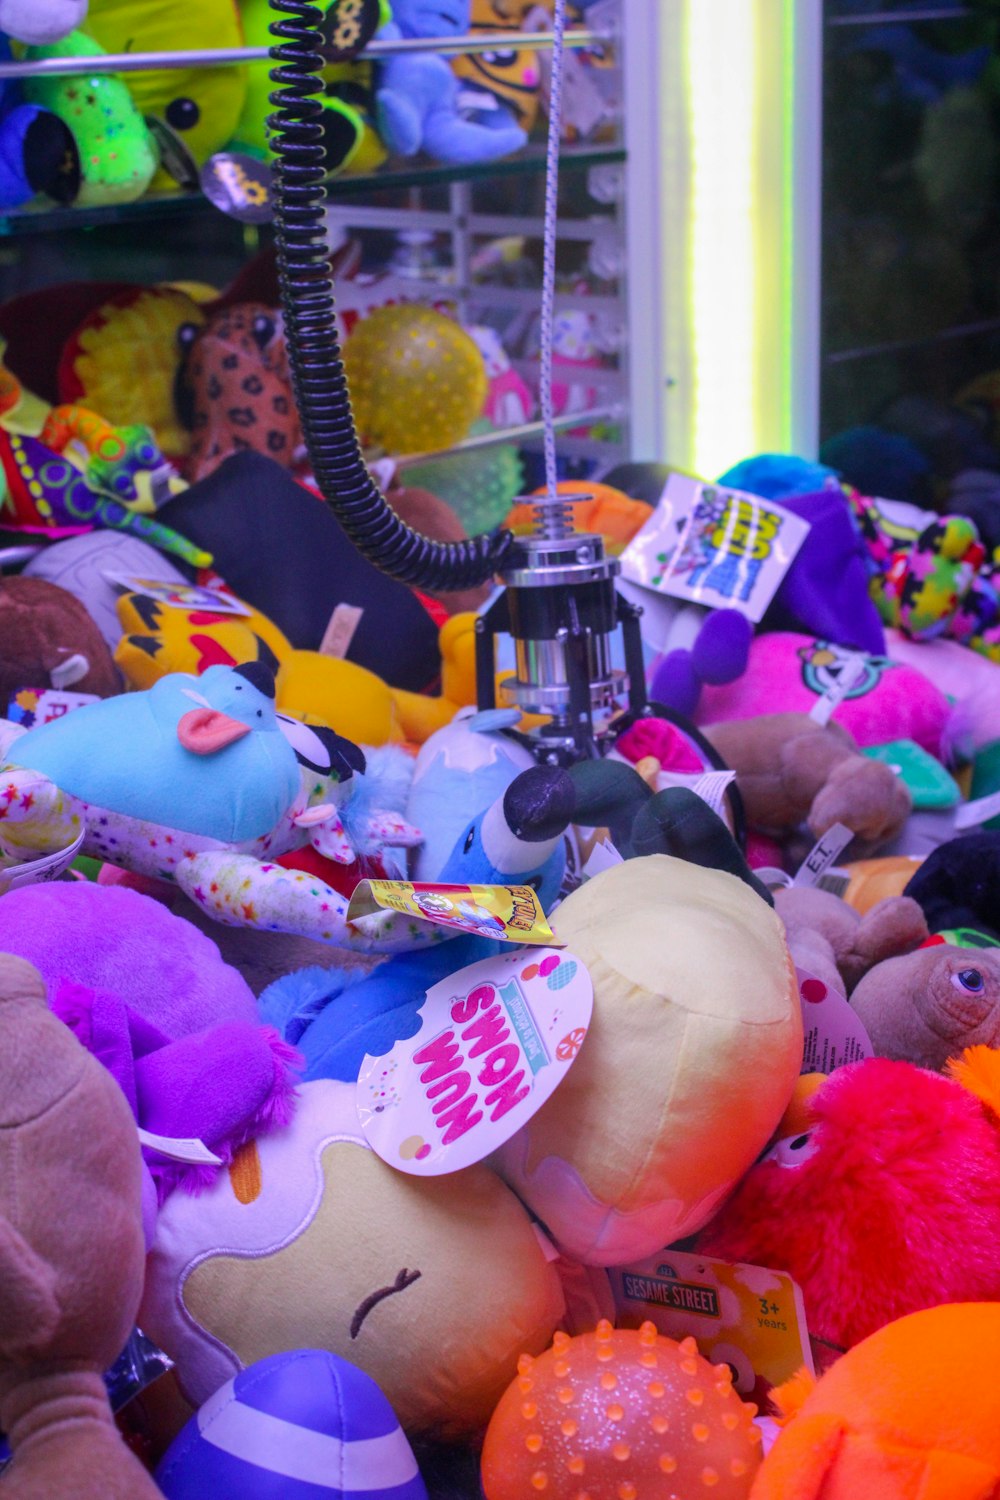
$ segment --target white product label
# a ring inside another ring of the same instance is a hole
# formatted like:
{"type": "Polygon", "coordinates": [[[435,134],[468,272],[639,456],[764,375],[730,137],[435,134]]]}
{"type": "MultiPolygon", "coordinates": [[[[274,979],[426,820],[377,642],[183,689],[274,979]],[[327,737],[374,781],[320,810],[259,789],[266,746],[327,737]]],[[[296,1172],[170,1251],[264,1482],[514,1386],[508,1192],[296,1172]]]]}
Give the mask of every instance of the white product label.
{"type": "Polygon", "coordinates": [[[854,832],[841,823],[835,823],[816,843],[804,859],[792,882],[795,886],[813,886],[819,883],[820,878],[836,861],[854,838],[854,832]]]}
{"type": "Polygon", "coordinates": [[[194,1138],[177,1138],[162,1136],[138,1127],[138,1134],[141,1145],[171,1160],[195,1164],[221,1166],[223,1159],[211,1151],[201,1140],[194,1138]]]}

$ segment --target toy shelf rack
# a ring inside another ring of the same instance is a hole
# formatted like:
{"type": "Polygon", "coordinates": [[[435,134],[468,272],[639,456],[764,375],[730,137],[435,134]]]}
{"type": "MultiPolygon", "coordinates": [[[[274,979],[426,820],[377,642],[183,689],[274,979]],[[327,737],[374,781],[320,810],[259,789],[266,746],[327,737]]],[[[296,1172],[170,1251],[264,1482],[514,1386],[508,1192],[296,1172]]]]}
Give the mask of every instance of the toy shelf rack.
{"type": "MultiPolygon", "coordinates": [[[[452,305],[463,323],[487,323],[501,333],[515,367],[533,391],[538,387],[534,341],[540,304],[545,145],[535,139],[517,155],[498,161],[457,166],[392,159],[370,175],[339,175],[328,180],[328,221],[333,241],[353,234],[403,242],[415,236],[435,250],[432,265],[409,265],[402,276],[390,269],[371,285],[372,304],[400,298],[452,305]],[[538,271],[515,285],[480,275],[483,251],[492,242],[517,247],[524,268],[538,271]]],[[[570,393],[566,411],[557,419],[561,452],[570,465],[596,461],[600,471],[629,456],[625,211],[626,163],[621,109],[600,142],[564,145],[560,158],[560,279],[555,306],[588,330],[593,354],[587,368],[563,374],[570,393]]],[[[171,233],[187,222],[199,242],[208,216],[218,234],[220,214],[200,192],[179,190],[123,204],[82,208],[34,203],[0,216],[0,301],[18,289],[17,264],[35,264],[40,237],[53,236],[48,262],[65,260],[65,280],[81,275],[73,245],[86,246],[85,266],[102,275],[101,245],[119,267],[137,247],[155,241],[165,249],[171,233]]],[[[242,64],[268,67],[268,52],[263,47],[153,53],[135,53],[0,64],[0,79],[242,64]]],[[[429,41],[372,41],[360,57],[374,59],[399,52],[436,50],[449,56],[519,46],[542,52],[552,46],[551,32],[504,32],[429,41]]],[[[541,423],[535,420],[477,435],[436,457],[510,442],[527,454],[541,452],[541,423]]],[[[602,47],[613,57],[621,94],[621,34],[618,14],[610,28],[567,30],[568,48],[602,47]]],[[[270,242],[270,229],[229,222],[224,231],[241,260],[270,242]]],[[[171,276],[201,275],[198,265],[175,265],[171,276]]],[[[401,468],[426,459],[424,454],[402,457],[401,468]]]]}

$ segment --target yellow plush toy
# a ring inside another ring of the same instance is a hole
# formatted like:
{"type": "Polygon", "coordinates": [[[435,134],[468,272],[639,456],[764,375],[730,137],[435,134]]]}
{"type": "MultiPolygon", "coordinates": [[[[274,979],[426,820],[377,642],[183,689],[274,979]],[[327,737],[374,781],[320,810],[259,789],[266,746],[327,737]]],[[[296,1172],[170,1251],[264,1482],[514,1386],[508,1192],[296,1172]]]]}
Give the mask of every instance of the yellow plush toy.
{"type": "MultiPolygon", "coordinates": [[[[162,121],[197,167],[232,140],[246,93],[246,68],[238,66],[215,67],[133,72],[123,75],[140,113],[162,121]]],[[[244,42],[235,0],[198,0],[198,4],[178,4],[176,0],[91,0],[84,30],[108,52],[156,52],[184,49],[240,47],[244,42]]],[[[151,184],[152,191],[165,191],[177,186],[177,180],[162,168],[151,184]]]]}
{"type": "Polygon", "coordinates": [[[757,894],[735,876],[663,855],[630,859],[599,874],[571,894],[558,909],[555,925],[566,950],[585,965],[594,983],[594,1011],[585,1043],[571,1071],[539,1111],[492,1159],[502,1176],[546,1226],[564,1253],[589,1265],[614,1265],[651,1255],[703,1225],[771,1138],[800,1074],[803,1032],[798,988],[779,918],[757,894]]]}

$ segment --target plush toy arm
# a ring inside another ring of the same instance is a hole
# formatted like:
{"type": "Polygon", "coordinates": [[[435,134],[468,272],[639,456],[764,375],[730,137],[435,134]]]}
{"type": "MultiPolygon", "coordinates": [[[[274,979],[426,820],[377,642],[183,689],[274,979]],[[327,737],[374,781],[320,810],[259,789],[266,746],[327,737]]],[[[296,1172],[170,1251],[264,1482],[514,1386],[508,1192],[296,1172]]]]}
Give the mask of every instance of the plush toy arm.
{"type": "Polygon", "coordinates": [[[841,822],[865,841],[879,842],[889,839],[901,830],[912,808],[912,799],[908,788],[887,764],[858,755],[849,754],[833,767],[825,783],[818,792],[811,805],[808,821],[811,832],[818,838],[837,822],[841,822]]]}
{"type": "Polygon", "coordinates": [[[0,1216],[0,1350],[5,1360],[22,1359],[46,1345],[56,1331],[61,1314],[55,1287],[55,1274],[50,1266],[41,1260],[12,1225],[0,1216]]]}
{"type": "Polygon", "coordinates": [[[0,767],[0,851],[14,860],[56,852],[74,841],[83,824],[82,805],[41,773],[13,766],[0,767]]]}
{"type": "Polygon", "coordinates": [[[163,552],[176,554],[194,567],[209,567],[212,561],[212,555],[197,547],[171,528],[146,516],[134,512],[116,502],[102,497],[97,504],[94,516],[101,524],[111,529],[126,531],[149,543],[163,552]]]}
{"type": "Polygon", "coordinates": [[[424,146],[431,156],[441,162],[462,164],[496,160],[520,150],[527,143],[528,137],[524,130],[514,122],[512,115],[506,109],[498,109],[478,122],[464,119],[453,100],[445,99],[428,114],[424,124],[424,146]]]}
{"type": "Polygon", "coordinates": [[[290,933],[364,953],[406,952],[446,940],[443,929],[393,913],[366,921],[364,930],[346,922],[347,900],[318,877],[226,851],[205,851],[179,863],[175,876],[183,891],[213,919],[224,925],[290,933]]]}
{"type": "Polygon", "coordinates": [[[379,131],[390,151],[410,157],[423,148],[440,161],[450,164],[493,160],[520,148],[528,138],[505,112],[495,125],[487,126],[464,120],[458,110],[459,81],[444,58],[430,53],[391,58],[382,69],[380,85],[376,95],[379,131]]]}

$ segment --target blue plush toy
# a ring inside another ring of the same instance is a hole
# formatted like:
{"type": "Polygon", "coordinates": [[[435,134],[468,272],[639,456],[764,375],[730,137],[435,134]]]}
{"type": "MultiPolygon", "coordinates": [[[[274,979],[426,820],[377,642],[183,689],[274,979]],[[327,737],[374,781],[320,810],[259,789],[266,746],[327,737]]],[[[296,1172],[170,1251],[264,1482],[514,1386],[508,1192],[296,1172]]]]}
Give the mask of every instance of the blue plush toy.
{"type": "MultiPolygon", "coordinates": [[[[67,200],[72,197],[79,177],[76,146],[71,131],[55,114],[44,108],[23,102],[19,84],[0,82],[0,209],[16,207],[43,191],[58,199],[67,200]]],[[[26,45],[48,45],[69,34],[85,18],[88,0],[0,0],[0,62],[12,61],[11,39],[26,45]]]]}
{"type": "MultiPolygon", "coordinates": [[[[474,119],[464,116],[460,103],[462,86],[445,57],[429,52],[392,57],[383,65],[376,95],[379,131],[389,151],[409,157],[423,149],[440,162],[461,164],[494,160],[522,148],[528,137],[507,109],[500,107],[491,112],[477,112],[474,119]]],[[[393,21],[379,32],[381,38],[432,39],[466,34],[469,29],[471,14],[470,0],[393,0],[393,21]]]]}

